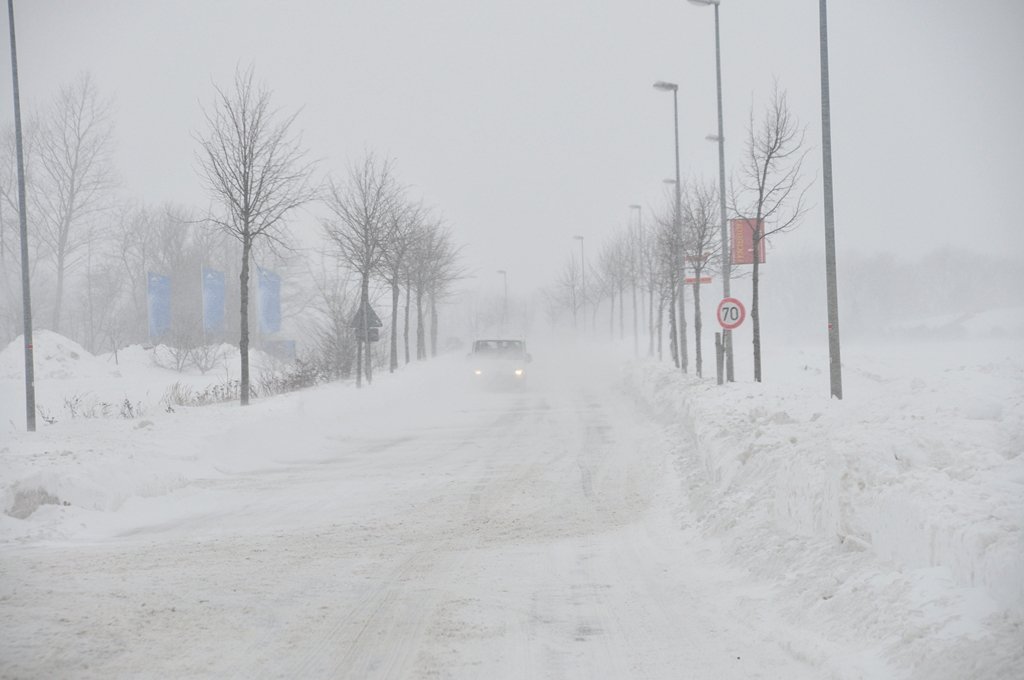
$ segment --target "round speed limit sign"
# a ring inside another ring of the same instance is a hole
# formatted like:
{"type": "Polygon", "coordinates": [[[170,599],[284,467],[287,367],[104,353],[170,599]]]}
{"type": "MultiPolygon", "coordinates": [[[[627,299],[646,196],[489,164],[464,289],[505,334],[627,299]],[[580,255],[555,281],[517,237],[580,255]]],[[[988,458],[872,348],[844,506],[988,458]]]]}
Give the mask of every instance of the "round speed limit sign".
{"type": "Polygon", "coordinates": [[[722,328],[727,330],[731,330],[740,326],[745,319],[746,313],[744,305],[736,298],[729,297],[722,299],[717,309],[717,319],[722,328]]]}

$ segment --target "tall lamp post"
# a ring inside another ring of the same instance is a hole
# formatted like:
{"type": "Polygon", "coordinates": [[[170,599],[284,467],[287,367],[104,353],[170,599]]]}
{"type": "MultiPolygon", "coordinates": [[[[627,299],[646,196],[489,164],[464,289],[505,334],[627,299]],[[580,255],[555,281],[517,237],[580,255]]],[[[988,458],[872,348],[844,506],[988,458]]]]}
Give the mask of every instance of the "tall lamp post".
{"type": "MultiPolygon", "coordinates": [[[[707,137],[712,141],[717,141],[719,161],[719,187],[721,235],[722,279],[723,297],[730,297],[731,255],[728,245],[728,236],[725,191],[725,166],[723,120],[721,63],[720,50],[719,9],[720,0],[687,0],[692,4],[700,6],[712,5],[714,9],[717,98],[717,110],[718,128],[717,135],[707,137]]],[[[726,363],[726,379],[730,382],[734,381],[734,366],[731,330],[724,330],[723,335],[726,363]]]]}
{"type": "Polygon", "coordinates": [[[504,282],[504,293],[502,315],[501,328],[499,333],[504,336],[504,327],[507,321],[508,291],[507,270],[498,270],[497,273],[503,276],[504,282]]]}
{"type": "Polygon", "coordinates": [[[572,238],[580,242],[581,260],[581,307],[583,314],[583,330],[586,331],[586,290],[585,273],[586,265],[584,251],[584,236],[580,235],[576,235],[572,238]]]}
{"type": "MultiPolygon", "coordinates": [[[[675,233],[681,247],[682,243],[681,208],[681,185],[679,161],[678,101],[678,84],[662,81],[656,81],[653,86],[656,90],[671,91],[673,95],[675,158],[675,207],[673,219],[675,233]]],[[[678,303],[678,308],[676,330],[676,346],[679,352],[680,364],[683,372],[687,372],[687,356],[685,344],[685,333],[682,329],[682,325],[685,321],[683,292],[681,282],[682,272],[673,272],[673,276],[680,279],[676,282],[678,303]]]]}
{"type": "Polygon", "coordinates": [[[835,247],[832,172],[830,106],[827,31],[827,13],[826,0],[820,0],[819,9],[822,130],[824,211],[826,258],[826,278],[828,337],[830,364],[830,386],[831,396],[842,400],[842,387],[837,282],[835,247]]]}
{"type": "Polygon", "coordinates": [[[639,275],[637,264],[638,259],[637,254],[638,241],[642,236],[641,206],[638,204],[631,204],[628,208],[636,213],[635,231],[634,236],[630,241],[631,267],[632,295],[633,317],[634,345],[634,356],[636,359],[639,355],[638,299],[637,301],[637,279],[639,275]]]}
{"type": "Polygon", "coordinates": [[[30,291],[30,275],[27,230],[25,178],[18,71],[13,0],[8,0],[10,41],[11,55],[17,167],[22,285],[25,382],[27,431],[34,432],[36,428],[36,417],[34,375],[34,359],[30,291]]]}

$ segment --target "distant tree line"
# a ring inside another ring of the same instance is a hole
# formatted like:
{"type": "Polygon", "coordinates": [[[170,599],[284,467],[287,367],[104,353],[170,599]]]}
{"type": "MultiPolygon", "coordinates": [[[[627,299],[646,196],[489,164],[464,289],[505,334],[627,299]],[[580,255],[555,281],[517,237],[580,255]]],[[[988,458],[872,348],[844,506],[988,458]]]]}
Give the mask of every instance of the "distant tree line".
{"type": "MultiPolygon", "coordinates": [[[[678,206],[674,185],[666,188],[660,204],[639,211],[626,228],[602,244],[598,256],[579,263],[575,253],[568,258],[557,281],[546,290],[549,319],[570,317],[574,327],[598,328],[598,313],[607,313],[608,337],[625,339],[629,327],[639,355],[641,334],[647,338],[647,355],[663,360],[667,357],[681,370],[703,376],[706,361],[705,328],[701,304],[704,278],[721,275],[723,258],[732,254],[722,252],[719,187],[703,178],[683,178],[678,206]],[[692,324],[686,319],[688,297],[692,311],[692,324]],[[590,319],[580,318],[585,310],[590,319]],[[694,355],[690,356],[691,336],[694,355]]],[[[752,108],[741,162],[733,174],[727,202],[731,217],[749,218],[755,227],[751,236],[753,252],[758,252],[763,240],[796,227],[805,213],[804,195],[807,189],[801,166],[808,151],[802,128],[789,108],[785,92],[776,86],[758,118],[752,108]]],[[[733,278],[751,276],[754,294],[748,307],[753,327],[754,380],[761,380],[759,265],[756,257],[750,274],[733,269],[733,278]]]]}

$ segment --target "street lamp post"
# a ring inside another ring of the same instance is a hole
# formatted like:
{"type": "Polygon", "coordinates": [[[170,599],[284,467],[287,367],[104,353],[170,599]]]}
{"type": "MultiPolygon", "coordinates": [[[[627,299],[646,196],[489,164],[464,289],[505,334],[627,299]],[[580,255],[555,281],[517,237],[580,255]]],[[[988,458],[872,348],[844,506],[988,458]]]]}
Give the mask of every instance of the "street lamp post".
{"type": "Polygon", "coordinates": [[[586,265],[584,251],[584,236],[580,235],[576,235],[572,238],[580,242],[581,260],[581,307],[583,314],[583,329],[586,333],[586,290],[585,273],[586,265]]]}
{"type": "MultiPolygon", "coordinates": [[[[673,219],[674,223],[674,230],[680,246],[682,249],[681,203],[681,185],[679,159],[678,102],[678,84],[662,81],[656,81],[652,87],[664,91],[671,91],[673,95],[675,158],[675,206],[673,219]]],[[[687,372],[687,356],[685,332],[685,311],[682,284],[682,271],[673,273],[673,277],[677,278],[676,282],[678,305],[676,336],[676,346],[679,352],[680,364],[683,372],[687,372]]]]}
{"type": "Polygon", "coordinates": [[[36,432],[36,417],[34,371],[34,357],[30,286],[30,273],[27,228],[25,174],[18,71],[13,0],[8,0],[10,44],[11,54],[17,171],[22,285],[24,358],[27,431],[36,432]]]}
{"type": "Polygon", "coordinates": [[[629,207],[631,211],[635,211],[636,215],[635,230],[634,237],[630,239],[631,269],[632,295],[633,317],[634,345],[634,356],[636,359],[639,355],[638,308],[637,289],[637,279],[639,275],[637,264],[637,251],[638,239],[642,238],[642,231],[641,208],[640,204],[631,204],[629,207]]]}
{"type": "Polygon", "coordinates": [[[507,322],[508,291],[507,270],[498,270],[497,273],[503,276],[504,282],[504,293],[502,313],[500,334],[504,336],[504,328],[507,322]]]}
{"type": "MultiPolygon", "coordinates": [[[[721,231],[721,245],[723,297],[730,297],[731,255],[728,245],[728,236],[725,191],[725,166],[723,120],[721,63],[720,50],[719,9],[720,0],[689,0],[692,4],[702,6],[710,5],[714,6],[717,101],[717,109],[718,129],[717,136],[708,136],[709,140],[717,141],[719,161],[719,188],[721,231]]],[[[731,331],[726,329],[722,335],[726,361],[726,379],[730,382],[734,381],[734,367],[731,331]]]]}
{"type": "Polygon", "coordinates": [[[830,363],[830,390],[833,397],[842,399],[842,387],[836,265],[835,248],[832,172],[830,106],[827,31],[827,15],[826,0],[820,0],[819,10],[822,129],[824,211],[826,258],[826,280],[828,336],[830,363]]]}

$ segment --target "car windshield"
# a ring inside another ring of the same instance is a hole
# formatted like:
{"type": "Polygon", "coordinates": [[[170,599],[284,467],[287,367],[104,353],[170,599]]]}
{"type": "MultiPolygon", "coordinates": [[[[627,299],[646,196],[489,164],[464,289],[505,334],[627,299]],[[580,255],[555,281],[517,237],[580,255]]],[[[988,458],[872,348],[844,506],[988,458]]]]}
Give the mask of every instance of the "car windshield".
{"type": "Polygon", "coordinates": [[[514,340],[479,340],[474,345],[474,352],[478,354],[499,357],[521,357],[524,353],[524,346],[522,341],[514,340]]]}

